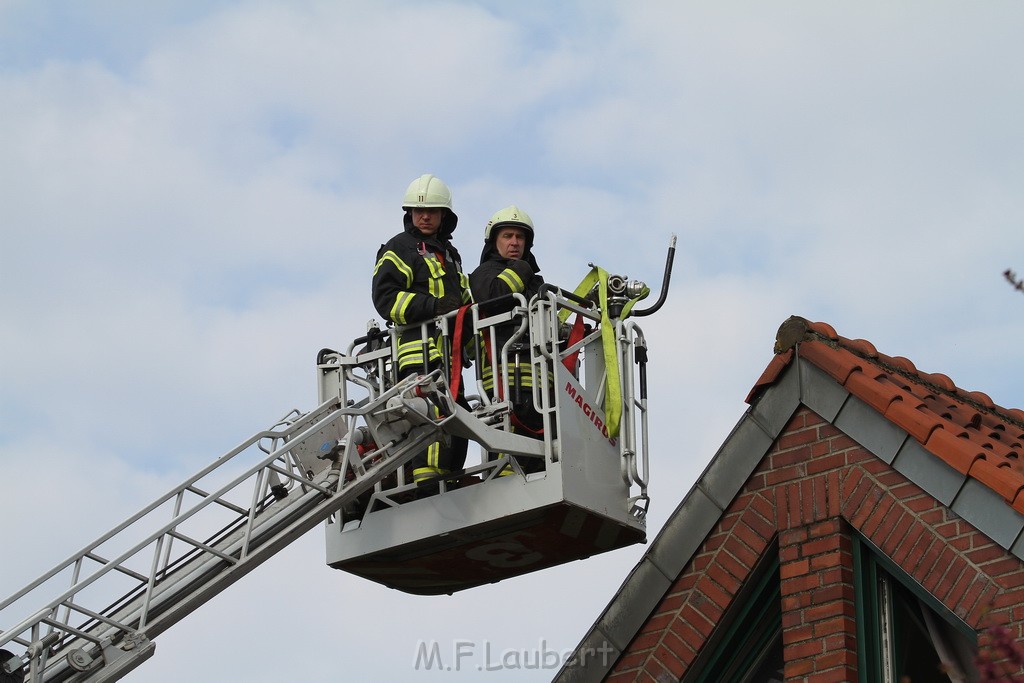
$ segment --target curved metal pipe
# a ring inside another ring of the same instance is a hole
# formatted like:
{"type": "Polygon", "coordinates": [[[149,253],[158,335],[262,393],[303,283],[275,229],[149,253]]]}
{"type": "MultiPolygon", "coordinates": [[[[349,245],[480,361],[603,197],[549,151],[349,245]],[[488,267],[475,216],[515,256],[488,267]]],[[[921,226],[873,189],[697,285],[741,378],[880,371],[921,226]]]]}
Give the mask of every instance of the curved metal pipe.
{"type": "Polygon", "coordinates": [[[632,311],[630,315],[640,317],[650,315],[659,310],[666,301],[670,282],[672,266],[674,261],[675,247],[677,238],[675,234],[672,234],[668,250],[665,269],[663,279],[660,295],[657,301],[650,307],[645,309],[632,311]]]}

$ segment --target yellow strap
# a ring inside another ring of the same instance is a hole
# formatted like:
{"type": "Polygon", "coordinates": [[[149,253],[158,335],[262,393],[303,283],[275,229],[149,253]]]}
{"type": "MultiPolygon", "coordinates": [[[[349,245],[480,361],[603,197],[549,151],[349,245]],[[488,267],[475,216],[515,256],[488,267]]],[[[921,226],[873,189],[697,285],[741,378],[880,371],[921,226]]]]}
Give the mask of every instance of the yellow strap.
{"type": "MultiPolygon", "coordinates": [[[[622,411],[621,389],[618,359],[615,340],[615,328],[608,314],[608,272],[599,266],[593,266],[589,274],[583,279],[574,292],[577,297],[584,297],[597,283],[601,316],[601,334],[606,373],[605,412],[605,422],[611,437],[618,436],[622,411]]],[[[634,305],[649,294],[649,289],[645,286],[641,294],[627,303],[620,314],[620,318],[626,318],[634,305]]],[[[559,314],[560,321],[565,322],[572,311],[564,308],[559,314]]]]}

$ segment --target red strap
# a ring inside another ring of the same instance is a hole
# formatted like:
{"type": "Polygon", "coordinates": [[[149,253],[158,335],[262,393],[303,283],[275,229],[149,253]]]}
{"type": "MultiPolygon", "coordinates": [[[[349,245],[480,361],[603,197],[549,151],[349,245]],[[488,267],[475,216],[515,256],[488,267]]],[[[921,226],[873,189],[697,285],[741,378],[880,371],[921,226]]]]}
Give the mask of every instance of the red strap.
{"type": "MultiPolygon", "coordinates": [[[[577,313],[567,341],[567,346],[570,347],[580,341],[584,336],[584,326],[582,317],[577,313]]],[[[563,364],[574,376],[577,371],[577,362],[580,349],[577,349],[575,352],[563,359],[563,364]]]]}
{"type": "Polygon", "coordinates": [[[531,435],[538,437],[544,434],[544,430],[542,426],[540,429],[535,430],[524,424],[514,411],[511,414],[511,421],[514,426],[519,429],[526,432],[531,435]]]}
{"type": "Polygon", "coordinates": [[[455,320],[455,329],[453,333],[451,353],[452,357],[451,364],[450,390],[453,398],[458,398],[461,384],[462,366],[462,340],[465,314],[470,307],[468,304],[459,308],[455,320]]]}

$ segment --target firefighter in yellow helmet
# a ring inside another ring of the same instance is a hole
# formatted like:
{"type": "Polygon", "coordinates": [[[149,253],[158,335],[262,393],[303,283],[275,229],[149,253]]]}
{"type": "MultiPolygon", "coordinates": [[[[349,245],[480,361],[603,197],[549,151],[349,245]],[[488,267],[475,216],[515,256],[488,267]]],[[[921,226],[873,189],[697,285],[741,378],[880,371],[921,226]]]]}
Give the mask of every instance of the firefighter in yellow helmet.
{"type": "MultiPolygon", "coordinates": [[[[513,298],[489,304],[483,302],[512,294],[522,294],[527,302],[538,293],[544,282],[532,250],[534,239],[534,226],[529,214],[513,204],[496,212],[485,227],[481,263],[469,277],[474,300],[480,304],[484,314],[493,314],[509,310],[517,304],[513,298]]],[[[507,349],[506,358],[510,397],[499,396],[503,386],[500,381],[496,383],[494,368],[502,363],[496,361],[517,327],[516,323],[506,323],[495,329],[495,346],[490,349],[490,339],[485,337],[483,353],[479,354],[484,390],[496,392],[498,400],[511,400],[513,431],[537,438],[542,438],[543,422],[533,403],[533,378],[528,337],[520,338],[507,349]]],[[[526,472],[541,470],[543,462],[534,458],[519,458],[520,464],[526,472]]]]}
{"type": "MultiPolygon", "coordinates": [[[[452,209],[452,194],[447,185],[434,175],[424,174],[411,182],[402,202],[404,230],[379,248],[372,281],[372,299],[377,312],[386,320],[400,326],[426,322],[456,310],[471,301],[468,279],[462,268],[460,255],[450,241],[459,219],[452,209]]],[[[414,328],[398,337],[397,361],[399,378],[428,372],[442,365],[441,351],[432,325],[425,345],[419,328],[414,328]]],[[[413,458],[413,479],[419,483],[464,467],[467,448],[467,440],[456,437],[444,437],[413,458]]]]}

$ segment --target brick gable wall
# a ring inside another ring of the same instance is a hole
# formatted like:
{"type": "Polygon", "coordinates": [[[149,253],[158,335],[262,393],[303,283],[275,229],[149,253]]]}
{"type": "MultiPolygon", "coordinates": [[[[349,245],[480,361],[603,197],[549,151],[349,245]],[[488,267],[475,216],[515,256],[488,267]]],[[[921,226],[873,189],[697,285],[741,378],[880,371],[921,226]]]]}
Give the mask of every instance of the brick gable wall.
{"type": "Polygon", "coordinates": [[[811,411],[802,408],[792,418],[762,462],[608,675],[608,681],[675,681],[684,675],[764,553],[778,548],[782,598],[782,617],[786,680],[818,683],[857,681],[857,653],[851,528],[859,531],[955,614],[981,633],[978,644],[986,646],[989,626],[1006,625],[1015,641],[1024,638],[1024,564],[811,411]]]}

